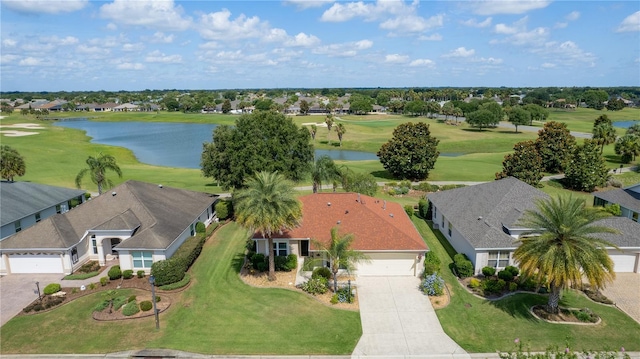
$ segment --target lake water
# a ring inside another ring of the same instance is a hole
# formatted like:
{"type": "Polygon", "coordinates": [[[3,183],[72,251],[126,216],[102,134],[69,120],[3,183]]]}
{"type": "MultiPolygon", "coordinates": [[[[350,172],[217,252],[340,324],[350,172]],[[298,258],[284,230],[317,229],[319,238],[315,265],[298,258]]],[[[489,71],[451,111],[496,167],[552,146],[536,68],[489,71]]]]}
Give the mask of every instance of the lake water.
{"type": "Polygon", "coordinates": [[[637,121],[619,121],[613,122],[613,126],[615,127],[622,128],[629,128],[633,125],[637,123],[640,123],[640,120],[635,120],[637,121]]]}
{"type": "MultiPolygon", "coordinates": [[[[214,124],[172,123],[135,122],[98,122],[82,119],[61,121],[54,124],[58,126],[82,130],[92,138],[91,142],[107,145],[129,148],[140,162],[153,165],[184,168],[200,168],[200,158],[202,151],[202,143],[212,141],[212,132],[218,126],[214,124]]],[[[316,150],[316,156],[328,155],[335,160],[357,161],[362,160],[377,160],[378,158],[375,154],[366,152],[339,150],[316,150]]]]}

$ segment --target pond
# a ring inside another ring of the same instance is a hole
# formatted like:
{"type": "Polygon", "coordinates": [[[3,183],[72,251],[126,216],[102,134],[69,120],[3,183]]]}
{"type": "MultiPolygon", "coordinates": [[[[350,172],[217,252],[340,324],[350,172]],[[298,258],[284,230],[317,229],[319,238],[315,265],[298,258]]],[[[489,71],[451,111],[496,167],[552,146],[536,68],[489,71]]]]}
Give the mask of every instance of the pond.
{"type": "Polygon", "coordinates": [[[633,121],[617,121],[613,122],[613,126],[615,127],[622,128],[626,129],[629,128],[635,124],[636,124],[640,123],[640,120],[637,120],[633,121]]]}
{"type": "MultiPolygon", "coordinates": [[[[214,124],[172,123],[130,122],[97,122],[84,119],[57,121],[55,126],[77,129],[85,131],[87,135],[92,138],[91,142],[107,145],[124,147],[132,151],[138,160],[143,163],[161,166],[199,169],[203,142],[211,142],[213,130],[218,126],[214,124]]],[[[362,160],[378,160],[377,156],[373,153],[343,150],[316,150],[316,156],[328,155],[335,160],[357,161],[362,160]]]]}

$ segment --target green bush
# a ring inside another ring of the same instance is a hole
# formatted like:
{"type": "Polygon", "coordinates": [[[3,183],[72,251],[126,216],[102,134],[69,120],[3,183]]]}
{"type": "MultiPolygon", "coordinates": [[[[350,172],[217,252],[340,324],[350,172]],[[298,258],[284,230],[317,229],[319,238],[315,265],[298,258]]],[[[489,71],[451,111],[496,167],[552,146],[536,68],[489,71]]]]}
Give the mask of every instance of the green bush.
{"type": "Polygon", "coordinates": [[[496,274],[496,269],[493,267],[486,266],[482,268],[482,274],[486,277],[490,277],[496,274]]]}
{"type": "Polygon", "coordinates": [[[482,281],[482,287],[485,294],[496,294],[501,293],[504,289],[506,285],[505,281],[501,279],[495,280],[497,279],[489,279],[482,281]]]}
{"type": "Polygon", "coordinates": [[[195,261],[200,254],[206,240],[206,236],[194,236],[188,238],[178,249],[174,255],[170,259],[178,262],[185,267],[184,271],[188,270],[195,261]]]}
{"type": "Polygon", "coordinates": [[[195,229],[196,233],[201,234],[207,233],[206,232],[206,227],[203,222],[200,222],[200,221],[196,223],[196,225],[195,229]]]}
{"type": "Polygon", "coordinates": [[[314,269],[312,274],[312,278],[316,278],[320,277],[324,278],[328,280],[332,278],[332,273],[330,269],[326,267],[319,267],[314,269]]]}
{"type": "Polygon", "coordinates": [[[425,277],[420,284],[419,289],[424,293],[430,296],[441,296],[444,292],[445,284],[443,279],[438,274],[434,273],[425,277]]]}
{"type": "Polygon", "coordinates": [[[327,293],[328,287],[328,280],[323,277],[315,277],[317,278],[312,278],[306,282],[302,284],[301,289],[306,292],[314,295],[327,293]]]}
{"type": "MultiPolygon", "coordinates": [[[[293,254],[286,256],[275,256],[274,260],[275,262],[275,271],[289,271],[293,270],[297,268],[297,257],[293,254]]],[[[266,257],[265,260],[268,265],[268,257],[266,257]]]]}
{"type": "Polygon", "coordinates": [[[61,285],[57,283],[51,283],[44,288],[43,293],[46,295],[51,295],[60,291],[61,289],[61,285]]]}
{"type": "Polygon", "coordinates": [[[453,264],[455,268],[457,275],[461,278],[471,277],[474,273],[473,269],[473,265],[469,259],[463,253],[459,253],[454,256],[454,262],[453,264]]]}
{"type": "Polygon", "coordinates": [[[514,277],[518,276],[520,272],[518,268],[514,266],[508,266],[503,270],[508,271],[509,271],[513,276],[514,277]]]}
{"type": "Polygon", "coordinates": [[[215,207],[215,211],[218,219],[221,220],[225,220],[229,218],[233,217],[233,206],[232,201],[228,200],[220,200],[216,203],[215,207]]]}
{"type": "Polygon", "coordinates": [[[251,264],[253,268],[257,270],[262,271],[264,271],[259,268],[260,263],[266,263],[266,257],[264,254],[260,253],[254,253],[250,258],[251,264]]]}
{"type": "Polygon", "coordinates": [[[431,263],[435,264],[439,266],[441,264],[441,260],[440,259],[434,252],[429,251],[425,253],[425,257],[424,262],[427,263],[431,263]]]}
{"type": "Polygon", "coordinates": [[[286,267],[287,267],[289,271],[298,269],[297,268],[298,263],[297,261],[298,259],[296,255],[294,254],[289,254],[287,257],[286,267]]]}
{"type": "Polygon", "coordinates": [[[126,270],[122,272],[122,277],[125,279],[129,279],[133,278],[133,270],[126,270]]]}
{"type": "Polygon", "coordinates": [[[425,277],[434,273],[440,272],[439,271],[439,265],[435,264],[436,263],[425,262],[423,276],[425,277]]]}
{"type": "Polygon", "coordinates": [[[131,316],[137,314],[140,310],[140,309],[137,302],[133,301],[128,303],[122,308],[122,314],[126,316],[131,316]]]}
{"type": "Polygon", "coordinates": [[[427,219],[428,205],[428,201],[424,199],[420,199],[418,203],[418,215],[421,217],[419,218],[427,219]]]}
{"type": "Polygon", "coordinates": [[[517,283],[513,282],[512,282],[510,283],[509,284],[509,291],[513,292],[517,290],[518,288],[518,287],[517,283]]]}
{"type": "Polygon", "coordinates": [[[100,279],[100,283],[102,286],[106,286],[109,282],[109,278],[107,277],[101,277],[100,279]]]}
{"type": "Polygon", "coordinates": [[[114,280],[118,279],[122,277],[122,272],[119,265],[114,265],[114,266],[110,268],[108,272],[108,276],[110,280],[114,280]]]}
{"type": "Polygon", "coordinates": [[[89,261],[85,263],[77,270],[77,272],[82,273],[89,273],[97,271],[101,270],[100,269],[100,265],[98,261],[89,261]]]}
{"type": "Polygon", "coordinates": [[[136,300],[137,299],[136,295],[132,295],[128,297],[127,302],[131,302],[136,300]]]}
{"type": "Polygon", "coordinates": [[[152,309],[153,307],[153,303],[150,301],[142,301],[140,304],[140,309],[143,311],[148,311],[152,309]]]}
{"type": "Polygon", "coordinates": [[[159,285],[159,289],[164,290],[173,290],[181,288],[187,285],[190,281],[190,277],[189,273],[186,273],[183,279],[177,282],[171,284],[160,286],[159,285]]]}
{"type": "Polygon", "coordinates": [[[161,260],[153,263],[151,269],[151,273],[155,278],[156,286],[163,286],[169,284],[178,282],[184,278],[186,270],[185,262],[177,258],[173,257],[167,260],[161,260]]]}
{"type": "Polygon", "coordinates": [[[333,304],[337,304],[339,302],[338,295],[339,294],[333,294],[330,300],[330,303],[333,304]]]}
{"type": "Polygon", "coordinates": [[[113,305],[113,310],[119,310],[121,307],[129,302],[127,297],[125,296],[119,296],[115,298],[114,297],[112,307],[113,305]]]}
{"type": "Polygon", "coordinates": [[[475,278],[471,278],[469,282],[469,287],[473,288],[474,289],[479,288],[481,285],[481,281],[479,279],[475,278]]]}
{"type": "Polygon", "coordinates": [[[454,189],[459,188],[466,187],[466,185],[458,184],[450,184],[441,186],[440,187],[439,189],[443,191],[446,190],[454,189]]]}
{"type": "Polygon", "coordinates": [[[256,266],[256,270],[261,271],[259,272],[264,272],[268,271],[268,263],[266,262],[258,262],[256,266]]]}
{"type": "Polygon", "coordinates": [[[157,303],[161,301],[161,297],[160,296],[156,296],[155,298],[155,302],[157,303]]]}
{"type": "Polygon", "coordinates": [[[405,205],[404,208],[405,211],[410,218],[413,217],[414,213],[414,209],[413,206],[409,205],[405,205]]]}
{"type": "Polygon", "coordinates": [[[520,278],[519,276],[518,284],[521,289],[528,291],[533,291],[537,288],[537,284],[533,278],[529,277],[526,278],[521,276],[520,278]]]}
{"type": "Polygon", "coordinates": [[[138,270],[137,273],[137,277],[140,278],[144,278],[146,273],[145,272],[144,270],[138,270]]]}
{"type": "Polygon", "coordinates": [[[422,182],[415,186],[412,187],[416,190],[417,190],[425,192],[434,192],[438,191],[439,187],[438,185],[432,184],[426,182],[422,182]]]}
{"type": "Polygon", "coordinates": [[[503,280],[507,282],[511,281],[515,278],[514,277],[511,271],[506,270],[502,270],[498,272],[498,278],[503,280]]]}
{"type": "MultiPolygon", "coordinates": [[[[109,301],[108,300],[104,300],[100,302],[93,308],[93,311],[101,312],[102,311],[108,307],[109,303],[109,301]]],[[[26,311],[26,308],[25,309],[26,311]]]]}

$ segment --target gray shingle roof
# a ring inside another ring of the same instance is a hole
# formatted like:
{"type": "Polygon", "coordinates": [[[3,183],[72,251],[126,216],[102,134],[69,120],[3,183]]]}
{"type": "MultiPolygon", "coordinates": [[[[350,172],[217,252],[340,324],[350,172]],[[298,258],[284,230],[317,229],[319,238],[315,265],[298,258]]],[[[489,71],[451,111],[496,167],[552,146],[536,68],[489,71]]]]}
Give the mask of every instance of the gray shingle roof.
{"type": "MultiPolygon", "coordinates": [[[[623,189],[616,189],[599,192],[592,193],[595,197],[600,198],[608,202],[613,203],[619,204],[621,206],[636,212],[640,212],[640,193],[632,191],[628,188],[623,189]]],[[[631,187],[638,186],[636,185],[631,187]]]]}
{"type": "Polygon", "coordinates": [[[469,242],[475,248],[515,248],[514,238],[503,231],[503,225],[508,227],[514,225],[523,213],[529,209],[535,209],[535,199],[548,199],[548,195],[529,185],[513,177],[509,177],[504,179],[471,186],[438,192],[430,194],[428,198],[446,218],[469,242]]]}
{"type": "Polygon", "coordinates": [[[598,236],[614,244],[623,249],[626,248],[640,248],[640,223],[634,221],[628,218],[622,217],[611,217],[604,219],[597,222],[598,225],[602,225],[616,229],[621,233],[617,234],[611,234],[607,233],[599,234],[598,236]]]}
{"type": "Polygon", "coordinates": [[[27,182],[12,182],[0,181],[0,207],[1,211],[0,220],[0,225],[5,225],[34,214],[58,204],[83,195],[85,191],[81,190],[57,187],[27,182]]]}
{"type": "Polygon", "coordinates": [[[199,215],[215,202],[218,196],[205,193],[167,187],[162,187],[152,184],[130,180],[112,189],[113,195],[109,193],[96,197],[64,214],[57,214],[44,220],[39,223],[1,241],[0,249],[39,249],[68,248],[78,243],[82,238],[87,230],[138,229],[132,237],[119,244],[116,248],[125,249],[166,249],[192,222],[199,215]]]}

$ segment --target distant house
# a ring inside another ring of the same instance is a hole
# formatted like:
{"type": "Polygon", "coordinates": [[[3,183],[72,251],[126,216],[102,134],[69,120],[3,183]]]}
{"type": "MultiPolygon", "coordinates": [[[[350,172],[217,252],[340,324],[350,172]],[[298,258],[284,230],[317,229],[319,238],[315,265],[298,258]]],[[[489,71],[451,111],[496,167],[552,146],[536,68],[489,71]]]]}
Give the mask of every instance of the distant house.
{"type": "Polygon", "coordinates": [[[117,112],[124,112],[139,111],[139,106],[131,103],[127,103],[113,107],[112,111],[117,112]]]}
{"type": "MultiPolygon", "coordinates": [[[[356,273],[360,276],[377,275],[420,276],[422,270],[424,255],[428,249],[423,239],[402,207],[398,204],[355,193],[316,193],[301,197],[303,212],[302,223],[300,227],[274,235],[274,248],[279,256],[295,254],[301,258],[322,256],[313,245],[312,240],[329,243],[331,228],[338,226],[340,234],[353,233],[355,238],[351,248],[362,252],[371,258],[371,262],[358,264],[356,273]]],[[[253,238],[256,243],[257,252],[268,255],[267,240],[256,232],[253,238]]]]}
{"type": "Polygon", "coordinates": [[[88,260],[95,260],[104,266],[108,260],[117,259],[122,270],[142,270],[149,273],[152,264],[157,261],[170,258],[186,239],[194,235],[197,221],[209,225],[215,218],[215,205],[219,196],[130,180],[112,189],[111,193],[100,195],[66,213],[54,215],[33,226],[0,241],[0,274],[21,273],[71,273],[88,260]]]}
{"type": "Polygon", "coordinates": [[[1,227],[0,240],[26,229],[47,218],[57,213],[64,213],[68,211],[74,201],[78,204],[84,202],[84,195],[85,191],[51,186],[28,182],[12,182],[0,181],[0,221],[1,227]]]}
{"type": "MultiPolygon", "coordinates": [[[[474,265],[475,273],[481,273],[482,268],[486,266],[502,269],[509,265],[517,265],[512,256],[517,246],[517,238],[528,229],[519,226],[518,222],[526,211],[536,209],[535,201],[550,198],[547,194],[513,177],[472,186],[432,193],[428,197],[431,206],[433,226],[438,229],[458,252],[466,255],[474,265]]],[[[619,230],[620,234],[603,234],[602,237],[619,247],[621,251],[611,248],[607,249],[614,263],[616,272],[640,272],[640,224],[621,217],[612,217],[602,221],[602,224],[619,230]]]]}
{"type": "Polygon", "coordinates": [[[629,218],[636,222],[640,222],[640,183],[621,189],[616,189],[591,193],[594,197],[594,206],[603,206],[611,204],[618,204],[621,209],[621,216],[624,217],[629,218]]]}

